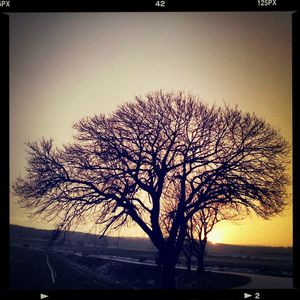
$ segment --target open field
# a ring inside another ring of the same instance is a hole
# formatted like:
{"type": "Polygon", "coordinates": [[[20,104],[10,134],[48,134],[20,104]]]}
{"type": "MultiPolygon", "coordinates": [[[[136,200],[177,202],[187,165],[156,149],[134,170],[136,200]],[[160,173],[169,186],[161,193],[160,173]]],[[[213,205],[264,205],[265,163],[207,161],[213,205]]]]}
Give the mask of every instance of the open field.
{"type": "MultiPolygon", "coordinates": [[[[205,265],[208,271],[215,271],[238,272],[272,276],[287,277],[292,277],[293,262],[292,261],[292,248],[254,247],[227,245],[220,244],[215,246],[210,244],[207,248],[207,252],[205,258],[205,265]]],[[[138,238],[115,238],[109,237],[99,241],[96,236],[76,232],[72,232],[67,235],[66,239],[62,239],[54,246],[54,250],[63,253],[82,255],[86,257],[96,256],[114,259],[120,258],[124,261],[147,263],[154,264],[157,252],[151,244],[149,240],[138,238]]],[[[24,248],[29,247],[35,249],[46,249],[48,240],[51,235],[51,231],[41,230],[11,225],[11,245],[21,246],[24,248]]],[[[178,266],[185,267],[185,260],[182,255],[179,260],[178,266]]],[[[195,259],[193,263],[196,268],[195,259]]]]}
{"type": "MultiPolygon", "coordinates": [[[[34,290],[57,290],[90,289],[94,290],[109,289],[155,289],[160,288],[159,280],[160,276],[160,271],[159,267],[104,259],[82,256],[71,254],[61,254],[57,252],[51,252],[23,247],[11,246],[11,289],[34,290]]],[[[220,289],[233,288],[247,283],[251,280],[247,276],[209,272],[209,271],[199,276],[195,271],[188,275],[184,269],[178,269],[176,276],[177,286],[181,289],[220,289]]]]}
{"type": "Polygon", "coordinates": [[[48,253],[44,251],[17,247],[10,247],[10,275],[11,289],[34,290],[69,289],[107,289],[113,287],[100,282],[96,278],[77,269],[65,259],[61,256],[54,253],[48,253]]]}
{"type": "MultiPolygon", "coordinates": [[[[207,255],[205,258],[205,265],[208,270],[217,271],[244,272],[265,275],[287,277],[292,277],[292,270],[293,266],[291,261],[276,259],[268,259],[232,257],[228,256],[223,257],[221,256],[207,255]]],[[[154,264],[156,255],[157,255],[155,251],[151,251],[131,249],[111,248],[100,248],[95,249],[90,247],[82,247],[73,249],[69,247],[56,247],[57,251],[68,253],[77,253],[78,255],[89,256],[105,256],[114,259],[122,258],[123,260],[154,264]]],[[[184,257],[181,257],[178,262],[178,266],[185,267],[185,261],[184,257]]],[[[193,265],[196,267],[197,262],[193,259],[193,265]]]]}

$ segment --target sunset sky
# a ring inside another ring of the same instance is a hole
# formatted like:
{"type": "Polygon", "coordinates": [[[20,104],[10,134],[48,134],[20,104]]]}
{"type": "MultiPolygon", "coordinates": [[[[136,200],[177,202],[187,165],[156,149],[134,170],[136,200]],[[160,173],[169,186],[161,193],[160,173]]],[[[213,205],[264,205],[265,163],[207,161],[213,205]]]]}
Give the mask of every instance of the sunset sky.
{"type": "MultiPolygon", "coordinates": [[[[25,142],[53,137],[56,147],[71,141],[74,131],[71,126],[82,117],[100,113],[110,113],[124,102],[133,100],[136,95],[142,95],[158,89],[169,90],[183,90],[199,96],[206,103],[220,105],[238,105],[244,112],[253,112],[262,117],[280,132],[287,141],[292,142],[291,43],[291,12],[243,12],[229,13],[180,12],[174,13],[74,13],[10,14],[10,182],[14,181],[18,175],[25,175],[26,161],[25,142]]],[[[289,205],[282,215],[266,221],[253,216],[237,223],[227,221],[217,224],[211,239],[222,243],[254,245],[292,246],[292,209],[289,205]]],[[[41,228],[52,228],[53,224],[46,224],[39,221],[29,222],[24,212],[15,203],[15,199],[11,194],[10,203],[10,223],[41,228]]],[[[124,229],[120,234],[144,236],[138,228],[124,229]]]]}

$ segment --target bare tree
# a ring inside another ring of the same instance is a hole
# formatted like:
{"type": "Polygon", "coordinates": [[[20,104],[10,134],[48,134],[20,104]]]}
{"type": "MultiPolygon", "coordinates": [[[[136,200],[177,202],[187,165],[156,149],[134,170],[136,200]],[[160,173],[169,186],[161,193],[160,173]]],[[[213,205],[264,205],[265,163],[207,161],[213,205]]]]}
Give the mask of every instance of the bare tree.
{"type": "Polygon", "coordinates": [[[231,207],[230,204],[224,205],[221,203],[215,203],[210,206],[203,209],[194,214],[192,218],[188,221],[186,242],[184,246],[183,245],[183,250],[188,261],[188,271],[190,271],[191,265],[191,259],[193,254],[197,259],[198,263],[198,267],[197,271],[201,273],[205,271],[204,264],[204,256],[208,238],[209,233],[213,230],[214,226],[219,222],[225,220],[239,220],[243,218],[243,215],[239,211],[238,207],[231,207]]]}
{"type": "Polygon", "coordinates": [[[162,265],[162,284],[164,288],[175,288],[175,268],[186,234],[188,222],[197,212],[214,203],[230,204],[242,207],[247,211],[252,210],[263,218],[267,218],[282,211],[286,203],[286,185],[290,182],[286,172],[288,161],[289,146],[277,131],[256,115],[242,112],[236,108],[208,106],[193,96],[182,93],[165,93],[158,91],[147,95],[143,100],[140,96],[133,102],[122,105],[112,115],[98,115],[84,118],[73,126],[77,131],[74,143],[66,145],[58,149],[53,147],[52,141],[43,139],[39,142],[28,143],[29,155],[26,178],[18,178],[13,186],[14,191],[20,196],[20,204],[35,214],[42,216],[47,220],[59,219],[64,229],[86,221],[93,221],[101,227],[101,234],[105,235],[109,231],[134,222],[147,234],[159,252],[162,265]],[[173,203],[172,210],[168,212],[166,203],[173,203]]]}
{"type": "Polygon", "coordinates": [[[185,257],[186,261],[186,265],[188,274],[192,273],[191,272],[192,263],[193,251],[194,253],[193,249],[192,240],[187,236],[184,241],[182,247],[182,252],[185,257]]]}
{"type": "Polygon", "coordinates": [[[188,232],[188,238],[190,241],[190,245],[192,249],[192,253],[194,254],[197,259],[198,263],[198,272],[204,272],[204,256],[205,250],[207,243],[208,234],[212,231],[216,223],[222,220],[221,215],[220,207],[216,207],[216,209],[212,208],[204,209],[195,213],[189,221],[188,232]]]}

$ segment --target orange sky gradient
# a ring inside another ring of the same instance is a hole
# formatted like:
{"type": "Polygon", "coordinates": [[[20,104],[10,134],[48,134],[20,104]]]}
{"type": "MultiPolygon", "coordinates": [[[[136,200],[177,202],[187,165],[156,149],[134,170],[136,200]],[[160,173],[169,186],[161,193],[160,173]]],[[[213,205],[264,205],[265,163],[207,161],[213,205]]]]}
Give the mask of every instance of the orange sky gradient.
{"type": "MultiPolygon", "coordinates": [[[[73,130],[72,125],[82,117],[100,113],[109,113],[126,101],[132,101],[136,95],[142,95],[158,89],[166,91],[181,90],[200,96],[206,103],[220,105],[224,104],[237,105],[245,112],[254,112],[280,131],[284,138],[292,144],[292,107],[291,12],[243,12],[221,13],[187,12],[183,13],[38,13],[10,13],[10,179],[11,183],[20,175],[25,175],[26,161],[25,142],[53,137],[56,147],[72,140],[73,130]]],[[[252,215],[239,222],[222,221],[214,227],[218,242],[243,245],[292,246],[292,204],[280,215],[266,221],[252,215]]],[[[52,228],[54,224],[46,224],[38,220],[30,222],[25,213],[15,203],[16,199],[10,195],[10,222],[15,224],[41,228],[52,228]]],[[[124,228],[118,235],[146,236],[137,228],[124,228]]]]}

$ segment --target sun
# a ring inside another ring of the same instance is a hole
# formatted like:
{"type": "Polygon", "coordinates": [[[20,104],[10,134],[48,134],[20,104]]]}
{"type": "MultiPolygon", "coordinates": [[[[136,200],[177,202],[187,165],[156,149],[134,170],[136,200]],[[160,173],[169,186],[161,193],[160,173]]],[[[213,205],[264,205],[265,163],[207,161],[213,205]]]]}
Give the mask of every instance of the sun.
{"type": "Polygon", "coordinates": [[[221,230],[217,229],[213,229],[208,235],[208,241],[209,241],[214,244],[221,243],[223,240],[223,235],[221,230]]]}

